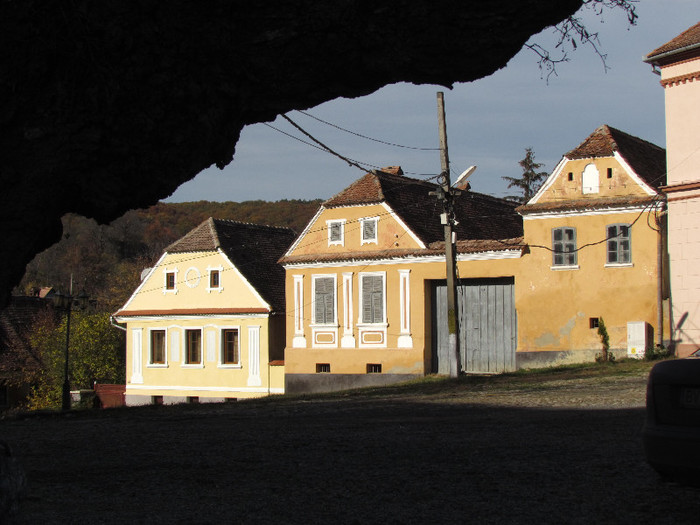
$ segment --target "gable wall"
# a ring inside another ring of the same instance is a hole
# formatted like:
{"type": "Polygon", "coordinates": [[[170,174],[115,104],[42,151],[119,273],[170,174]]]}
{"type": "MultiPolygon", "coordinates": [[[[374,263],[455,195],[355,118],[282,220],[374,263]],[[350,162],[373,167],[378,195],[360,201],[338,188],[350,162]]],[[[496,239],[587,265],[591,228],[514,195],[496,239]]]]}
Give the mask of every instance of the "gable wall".
{"type": "Polygon", "coordinates": [[[598,158],[567,160],[561,167],[561,172],[555,174],[556,178],[543,193],[537,202],[541,203],[552,202],[560,202],[564,200],[595,199],[608,197],[631,196],[643,196],[648,195],[629,174],[615,157],[606,157],[598,158]],[[598,171],[599,191],[595,193],[584,193],[582,189],[583,183],[583,172],[589,164],[594,164],[598,171]],[[607,168],[612,168],[612,179],[607,178],[607,168]],[[568,181],[568,175],[571,171],[574,180],[568,181]]]}
{"type": "Polygon", "coordinates": [[[260,308],[266,306],[238,272],[223,255],[217,252],[197,252],[189,253],[166,254],[128,304],[128,310],[220,308],[260,308]],[[220,268],[220,287],[215,290],[209,290],[209,268],[220,268]],[[165,290],[165,273],[169,271],[176,271],[176,291],[165,290]]]}
{"type": "Polygon", "coordinates": [[[407,233],[405,227],[396,220],[384,205],[353,206],[324,209],[313,224],[309,227],[306,235],[300,241],[290,255],[300,255],[316,253],[341,253],[349,251],[375,251],[379,249],[410,249],[419,248],[418,244],[412,236],[407,233]],[[368,217],[378,217],[378,236],[377,243],[361,243],[361,224],[358,219],[368,217]],[[327,220],[345,220],[344,235],[344,244],[329,246],[327,220]]]}

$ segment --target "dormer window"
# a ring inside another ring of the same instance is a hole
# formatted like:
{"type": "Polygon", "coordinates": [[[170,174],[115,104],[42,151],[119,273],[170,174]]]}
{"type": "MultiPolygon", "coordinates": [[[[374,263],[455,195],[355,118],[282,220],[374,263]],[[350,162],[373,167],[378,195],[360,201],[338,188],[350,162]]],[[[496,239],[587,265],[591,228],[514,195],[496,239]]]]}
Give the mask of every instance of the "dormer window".
{"type": "Polygon", "coordinates": [[[341,220],[331,220],[327,221],[328,235],[328,246],[337,245],[344,246],[344,233],[345,219],[341,220]]]}
{"type": "Polygon", "coordinates": [[[377,231],[378,217],[374,217],[372,218],[366,218],[360,219],[361,227],[361,244],[372,243],[377,244],[377,231]]]}

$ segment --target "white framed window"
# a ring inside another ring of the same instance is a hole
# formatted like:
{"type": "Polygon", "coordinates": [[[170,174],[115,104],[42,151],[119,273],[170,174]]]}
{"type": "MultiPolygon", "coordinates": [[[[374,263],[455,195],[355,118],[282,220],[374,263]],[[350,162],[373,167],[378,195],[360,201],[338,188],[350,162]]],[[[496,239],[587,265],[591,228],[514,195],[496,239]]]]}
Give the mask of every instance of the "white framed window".
{"type": "Polygon", "coordinates": [[[163,291],[164,294],[168,293],[172,293],[177,294],[178,290],[177,285],[177,280],[178,268],[167,269],[166,267],[163,271],[164,278],[163,291]]]}
{"type": "Polygon", "coordinates": [[[606,263],[609,265],[629,265],[631,262],[631,229],[629,224],[611,224],[606,227],[607,247],[607,252],[606,263]]]}
{"type": "Polygon", "coordinates": [[[227,327],[221,329],[220,334],[220,350],[219,363],[221,367],[240,368],[241,366],[240,343],[240,331],[239,327],[227,327]]]}
{"type": "Polygon", "coordinates": [[[600,180],[598,168],[592,163],[586,166],[582,174],[582,194],[594,194],[599,193],[600,180]]]}
{"type": "Polygon", "coordinates": [[[336,308],[336,275],[315,275],[312,282],[313,286],[312,295],[313,293],[313,323],[319,325],[337,325],[336,308]]]}
{"type": "Polygon", "coordinates": [[[386,324],[386,281],[384,272],[377,272],[375,273],[360,273],[360,295],[361,301],[360,324],[386,324]]]}
{"type": "Polygon", "coordinates": [[[361,232],[361,244],[368,244],[370,243],[377,244],[378,240],[378,217],[370,217],[366,218],[360,218],[361,232]]]}
{"type": "Polygon", "coordinates": [[[207,292],[211,293],[213,291],[219,292],[219,293],[223,291],[222,278],[223,267],[220,266],[216,267],[207,267],[207,292]]]}
{"type": "Polygon", "coordinates": [[[553,267],[576,267],[577,263],[576,234],[576,229],[568,227],[560,227],[552,229],[553,267]]]}
{"type": "Polygon", "coordinates": [[[167,331],[164,329],[149,329],[149,341],[148,364],[149,367],[167,367],[167,331]]]}
{"type": "Polygon", "coordinates": [[[328,232],[328,246],[337,245],[344,246],[344,232],[346,220],[342,219],[343,220],[330,220],[326,221],[328,232]]]}

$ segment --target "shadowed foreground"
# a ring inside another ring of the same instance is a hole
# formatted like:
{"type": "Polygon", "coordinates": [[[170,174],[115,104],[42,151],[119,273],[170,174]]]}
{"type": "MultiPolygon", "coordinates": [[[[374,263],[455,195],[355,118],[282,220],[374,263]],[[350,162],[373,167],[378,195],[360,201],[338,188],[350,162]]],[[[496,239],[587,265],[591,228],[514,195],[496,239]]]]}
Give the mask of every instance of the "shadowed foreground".
{"type": "Polygon", "coordinates": [[[23,503],[20,523],[320,523],[324,522],[357,523],[696,523],[700,514],[700,489],[662,482],[644,461],[639,437],[643,419],[644,379],[641,375],[604,382],[562,381],[493,393],[477,384],[468,391],[451,390],[414,395],[354,396],[318,399],[271,400],[221,405],[156,407],[37,417],[0,423],[2,434],[21,454],[29,479],[29,498],[23,503]]]}

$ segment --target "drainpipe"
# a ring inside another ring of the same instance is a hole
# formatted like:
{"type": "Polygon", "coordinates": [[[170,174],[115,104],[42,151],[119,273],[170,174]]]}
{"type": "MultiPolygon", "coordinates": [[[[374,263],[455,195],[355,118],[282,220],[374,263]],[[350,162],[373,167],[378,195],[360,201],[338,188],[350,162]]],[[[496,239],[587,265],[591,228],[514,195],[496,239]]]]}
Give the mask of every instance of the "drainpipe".
{"type": "Polygon", "coordinates": [[[655,221],[658,227],[657,248],[657,315],[658,337],[658,345],[662,348],[664,341],[664,326],[663,303],[664,277],[664,235],[666,228],[666,222],[664,219],[666,212],[665,210],[655,217],[655,221]]]}
{"type": "Polygon", "coordinates": [[[110,323],[113,327],[117,328],[126,332],[127,330],[127,328],[120,326],[122,325],[117,324],[112,315],[110,315],[110,323]]]}

